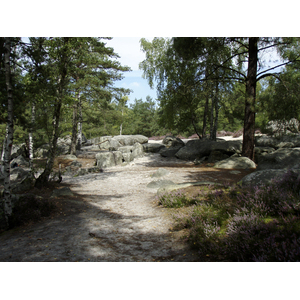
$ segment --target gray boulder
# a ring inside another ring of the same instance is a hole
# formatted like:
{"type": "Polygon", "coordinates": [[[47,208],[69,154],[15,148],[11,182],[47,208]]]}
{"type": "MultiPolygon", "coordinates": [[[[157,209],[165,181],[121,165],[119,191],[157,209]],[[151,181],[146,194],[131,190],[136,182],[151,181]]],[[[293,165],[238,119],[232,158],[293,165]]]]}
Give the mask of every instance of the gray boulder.
{"type": "Polygon", "coordinates": [[[157,178],[165,176],[169,174],[170,172],[167,170],[163,168],[159,168],[155,173],[151,175],[151,177],[155,177],[157,178]]]}
{"type": "Polygon", "coordinates": [[[134,143],[144,144],[148,142],[148,138],[142,135],[117,135],[119,136],[114,136],[113,139],[118,141],[122,146],[128,146],[136,144],[134,143]]]}
{"type": "MultiPolygon", "coordinates": [[[[243,185],[248,185],[257,186],[269,184],[275,178],[283,176],[288,170],[282,169],[268,169],[266,170],[256,171],[247,175],[241,179],[240,183],[243,185]]],[[[296,169],[295,171],[299,173],[300,169],[296,169]]]]}
{"type": "Polygon", "coordinates": [[[217,162],[214,166],[214,168],[231,169],[245,169],[256,168],[256,164],[253,161],[246,157],[230,157],[230,158],[217,162]]]}
{"type": "Polygon", "coordinates": [[[144,154],[144,149],[141,143],[137,142],[133,145],[132,152],[133,159],[135,158],[142,157],[144,154]]]}
{"type": "Polygon", "coordinates": [[[281,135],[289,133],[299,133],[300,124],[298,120],[294,118],[293,118],[289,120],[275,120],[269,121],[266,127],[266,131],[267,130],[269,134],[274,135],[281,135]]]}
{"type": "Polygon", "coordinates": [[[17,179],[22,179],[26,176],[27,176],[29,172],[20,167],[16,167],[18,168],[11,169],[11,174],[10,172],[11,178],[12,180],[12,176],[15,175],[16,175],[16,179],[19,180],[17,179]]]}
{"type": "Polygon", "coordinates": [[[242,140],[232,141],[227,141],[220,139],[216,141],[206,140],[191,140],[187,142],[185,146],[178,151],[175,156],[180,159],[187,160],[192,160],[199,159],[205,156],[209,156],[212,151],[219,151],[230,156],[236,153],[241,153],[242,149],[242,140]]]}
{"type": "Polygon", "coordinates": [[[158,143],[145,143],[144,145],[143,143],[144,152],[149,153],[157,153],[162,149],[166,148],[166,146],[158,143]]]}
{"type": "Polygon", "coordinates": [[[123,157],[121,152],[119,151],[104,151],[96,154],[97,167],[101,168],[105,168],[114,166],[122,164],[122,159],[123,157]]]}
{"type": "Polygon", "coordinates": [[[219,161],[229,158],[229,156],[220,151],[213,150],[210,154],[207,161],[208,162],[210,163],[219,161]]]}
{"type": "Polygon", "coordinates": [[[156,189],[170,185],[174,185],[176,184],[172,181],[168,180],[164,180],[160,179],[162,180],[153,181],[148,184],[147,187],[150,188],[156,189]]]}
{"type": "Polygon", "coordinates": [[[16,163],[20,166],[21,165],[27,167],[29,167],[29,162],[21,155],[15,158],[11,161],[11,165],[14,165],[12,164],[16,163]]]}
{"type": "Polygon", "coordinates": [[[181,139],[174,136],[167,136],[163,139],[162,143],[167,147],[179,147],[179,146],[183,147],[185,144],[181,139]]]}
{"type": "Polygon", "coordinates": [[[159,152],[162,157],[174,157],[179,150],[183,147],[182,145],[178,145],[176,146],[172,146],[168,148],[166,147],[167,148],[162,148],[159,152]]]}
{"type": "Polygon", "coordinates": [[[277,149],[280,148],[291,148],[300,147],[300,138],[299,134],[289,135],[279,136],[273,137],[275,136],[270,136],[264,135],[255,137],[255,145],[258,147],[269,147],[277,149]]]}
{"type": "Polygon", "coordinates": [[[257,167],[257,170],[276,169],[286,169],[293,168],[296,164],[300,164],[300,148],[281,148],[271,153],[266,154],[260,157],[260,160],[257,167]]]}
{"type": "Polygon", "coordinates": [[[126,163],[133,161],[134,157],[133,156],[133,146],[123,146],[118,149],[122,154],[123,158],[123,162],[128,162],[126,163]]]}

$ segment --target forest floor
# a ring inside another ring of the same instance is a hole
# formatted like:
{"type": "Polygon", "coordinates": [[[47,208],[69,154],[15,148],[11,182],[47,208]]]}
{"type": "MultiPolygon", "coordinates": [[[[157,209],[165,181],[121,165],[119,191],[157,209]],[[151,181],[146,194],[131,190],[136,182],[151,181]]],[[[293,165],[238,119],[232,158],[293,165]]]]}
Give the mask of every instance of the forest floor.
{"type": "MultiPolygon", "coordinates": [[[[73,261],[96,262],[152,262],[165,261],[190,262],[198,260],[197,255],[184,240],[185,230],[174,232],[172,228],[174,224],[172,214],[178,210],[160,207],[156,198],[157,189],[148,188],[147,183],[161,179],[170,180],[177,183],[204,181],[212,181],[217,183],[228,182],[234,183],[253,171],[241,169],[239,174],[231,174],[231,170],[215,169],[207,165],[197,166],[190,162],[186,162],[173,158],[164,158],[157,154],[149,154],[134,161],[124,166],[118,166],[105,169],[103,173],[95,173],[77,177],[64,177],[62,183],[40,190],[35,189],[31,192],[50,199],[56,205],[57,209],[51,216],[40,221],[7,231],[0,234],[0,262],[18,262],[22,261],[31,262],[57,261],[62,262],[73,261]],[[55,198],[50,198],[52,190],[66,186],[70,188],[75,196],[63,196],[55,198]],[[151,177],[159,168],[164,168],[170,172],[162,178],[151,177]]],[[[202,186],[192,186],[183,190],[190,196],[197,195],[202,186]]],[[[93,164],[93,160],[83,159],[77,159],[89,168],[93,164]]]]}

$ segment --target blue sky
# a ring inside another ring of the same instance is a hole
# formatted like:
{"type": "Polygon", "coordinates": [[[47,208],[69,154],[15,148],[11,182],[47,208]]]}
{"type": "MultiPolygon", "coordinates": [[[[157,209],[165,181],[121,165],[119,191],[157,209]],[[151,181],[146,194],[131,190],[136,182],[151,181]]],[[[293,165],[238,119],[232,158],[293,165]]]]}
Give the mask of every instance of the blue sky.
{"type": "MultiPolygon", "coordinates": [[[[142,71],[140,71],[138,67],[139,63],[145,59],[145,55],[140,49],[140,42],[139,42],[142,37],[113,37],[113,40],[107,40],[107,46],[114,48],[114,51],[121,57],[117,60],[123,65],[129,66],[133,70],[130,72],[123,72],[124,79],[115,83],[115,87],[121,87],[128,88],[132,90],[132,92],[129,96],[129,104],[134,102],[135,99],[141,99],[145,101],[148,94],[154,100],[157,98],[156,89],[150,89],[150,88],[146,79],[142,78],[142,71]]],[[[147,40],[152,41],[153,37],[145,37],[147,40]]]]}

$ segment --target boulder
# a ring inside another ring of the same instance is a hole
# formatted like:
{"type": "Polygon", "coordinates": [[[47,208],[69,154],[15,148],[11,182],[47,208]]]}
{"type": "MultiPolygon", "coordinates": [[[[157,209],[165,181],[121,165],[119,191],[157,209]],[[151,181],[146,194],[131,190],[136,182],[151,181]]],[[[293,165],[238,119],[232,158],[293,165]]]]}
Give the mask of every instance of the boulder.
{"type": "Polygon", "coordinates": [[[170,172],[167,170],[163,168],[159,168],[155,173],[151,175],[151,177],[155,177],[157,178],[165,176],[169,174],[170,172]]]}
{"type": "Polygon", "coordinates": [[[271,153],[268,153],[260,157],[260,160],[257,167],[257,170],[276,169],[286,169],[293,168],[296,164],[300,164],[300,148],[281,148],[271,153]]]}
{"type": "Polygon", "coordinates": [[[49,145],[46,144],[39,147],[39,148],[34,151],[34,157],[39,158],[46,158],[48,157],[49,149],[49,145]]]}
{"type": "Polygon", "coordinates": [[[22,179],[26,176],[27,176],[29,172],[24,170],[24,169],[20,167],[16,167],[18,168],[11,169],[11,174],[10,172],[11,178],[11,180],[13,180],[12,177],[12,175],[16,175],[16,179],[19,180],[17,179],[22,179]]]}
{"type": "Polygon", "coordinates": [[[26,148],[25,144],[21,144],[19,145],[12,145],[11,156],[11,160],[15,159],[16,158],[21,155],[21,156],[26,157],[28,157],[28,152],[26,148]]]}
{"type": "Polygon", "coordinates": [[[167,136],[163,139],[162,143],[167,147],[177,147],[181,146],[181,147],[185,146],[185,144],[181,139],[174,136],[167,136]]]}
{"type": "Polygon", "coordinates": [[[122,159],[123,157],[121,152],[119,151],[104,151],[96,154],[97,167],[101,168],[105,168],[115,166],[121,164],[122,164],[122,159]]]}
{"type": "Polygon", "coordinates": [[[144,149],[141,143],[137,142],[133,145],[132,151],[132,155],[133,159],[135,158],[142,157],[144,154],[144,149]]]}
{"type": "Polygon", "coordinates": [[[166,148],[166,146],[158,143],[145,143],[144,145],[143,143],[144,152],[151,153],[157,153],[162,149],[166,148]]]}
{"type": "Polygon", "coordinates": [[[280,148],[291,148],[300,147],[300,137],[297,133],[297,135],[293,135],[275,136],[277,137],[264,135],[255,137],[255,143],[256,147],[269,147],[277,149],[280,148]]]}
{"type": "Polygon", "coordinates": [[[178,145],[176,146],[172,146],[168,148],[166,147],[167,148],[162,148],[159,152],[162,157],[175,157],[176,153],[183,147],[182,145],[178,145]]]}
{"type": "Polygon", "coordinates": [[[114,136],[113,139],[117,140],[122,146],[126,146],[133,145],[136,143],[138,143],[143,144],[148,142],[148,138],[142,135],[117,135],[119,136],[114,136]]]}
{"type": "Polygon", "coordinates": [[[214,168],[231,169],[245,169],[256,168],[256,164],[253,161],[246,157],[230,157],[226,159],[218,162],[214,165],[214,168]]]}
{"type": "Polygon", "coordinates": [[[180,159],[187,160],[192,160],[199,159],[205,156],[209,156],[212,151],[219,151],[230,156],[236,153],[241,153],[242,149],[242,140],[232,141],[226,141],[222,139],[218,139],[217,141],[205,140],[191,140],[187,142],[185,146],[178,151],[175,156],[180,159]]]}
{"type": "Polygon", "coordinates": [[[133,155],[132,151],[133,153],[133,146],[123,146],[118,149],[122,154],[123,158],[122,159],[123,162],[127,162],[127,163],[132,161],[134,159],[133,155]]]}
{"type": "Polygon", "coordinates": [[[277,136],[289,133],[299,133],[300,125],[299,127],[300,124],[298,120],[294,118],[293,118],[289,120],[273,120],[268,122],[266,128],[269,134],[273,135],[277,135],[277,136]]]}
{"type": "Polygon", "coordinates": [[[229,158],[229,156],[220,151],[213,150],[210,154],[207,161],[208,162],[210,163],[223,160],[229,158]]]}
{"type": "Polygon", "coordinates": [[[18,166],[22,166],[20,165],[27,167],[29,167],[29,162],[21,155],[15,158],[11,161],[11,165],[17,164],[18,166]]]}
{"type": "MultiPolygon", "coordinates": [[[[268,169],[266,170],[262,170],[251,173],[242,178],[243,179],[239,182],[243,185],[246,185],[257,186],[269,184],[273,179],[283,176],[288,170],[282,169],[268,169]]],[[[295,171],[300,172],[300,169],[296,169],[295,171]]]]}
{"type": "Polygon", "coordinates": [[[170,185],[174,185],[176,184],[172,181],[168,180],[156,180],[158,181],[153,181],[148,184],[147,187],[150,188],[156,189],[170,185]]]}

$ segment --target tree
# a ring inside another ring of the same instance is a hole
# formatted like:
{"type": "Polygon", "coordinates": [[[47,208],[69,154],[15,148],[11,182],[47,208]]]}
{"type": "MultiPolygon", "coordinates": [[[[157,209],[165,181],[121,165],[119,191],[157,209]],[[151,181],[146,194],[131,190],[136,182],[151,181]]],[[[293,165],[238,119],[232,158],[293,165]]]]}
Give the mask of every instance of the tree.
{"type": "Polygon", "coordinates": [[[48,40],[49,54],[49,62],[51,66],[52,76],[53,85],[56,86],[56,92],[54,100],[52,119],[52,134],[49,152],[45,168],[43,172],[36,180],[35,185],[37,188],[41,188],[47,184],[53,167],[57,144],[57,140],[59,135],[59,124],[61,108],[63,100],[67,93],[66,88],[68,81],[68,73],[70,65],[69,54],[70,56],[70,38],[64,37],[66,38],[54,38],[48,40]]]}
{"type": "Polygon", "coordinates": [[[203,76],[198,79],[199,84],[204,81],[217,79],[215,75],[218,70],[223,70],[222,80],[245,82],[245,105],[244,122],[243,145],[242,155],[254,159],[254,144],[255,122],[256,90],[256,85],[258,81],[269,76],[273,76],[278,77],[280,72],[270,72],[273,70],[291,63],[295,63],[299,58],[298,44],[290,38],[220,38],[216,39],[214,38],[208,39],[208,44],[201,38],[185,38],[185,45],[187,46],[184,51],[190,60],[196,57],[200,57],[211,62],[209,72],[204,79],[203,76]],[[264,65],[259,54],[272,48],[279,49],[282,56],[287,60],[282,63],[266,68],[259,72],[258,67],[264,65]],[[215,59],[220,53],[223,55],[221,60],[215,59]],[[215,51],[216,46],[220,47],[220,51],[215,51]],[[229,70],[231,72],[224,73],[225,70],[229,70]]]}
{"type": "Polygon", "coordinates": [[[13,118],[13,90],[11,70],[11,38],[4,38],[4,43],[5,55],[5,75],[7,91],[7,118],[6,137],[5,141],[4,164],[4,183],[3,200],[4,212],[7,225],[9,227],[9,218],[12,212],[11,194],[10,185],[10,168],[11,152],[13,141],[13,125],[14,127],[13,118]]]}

